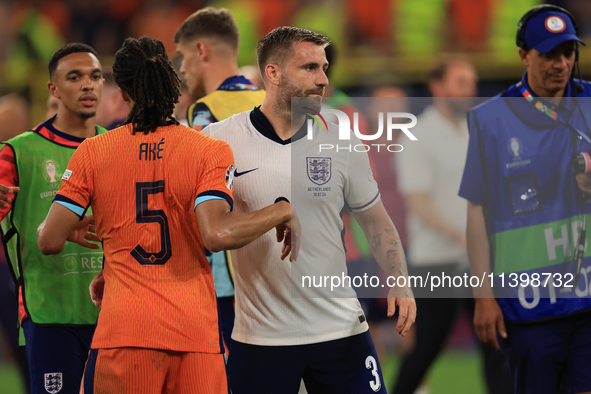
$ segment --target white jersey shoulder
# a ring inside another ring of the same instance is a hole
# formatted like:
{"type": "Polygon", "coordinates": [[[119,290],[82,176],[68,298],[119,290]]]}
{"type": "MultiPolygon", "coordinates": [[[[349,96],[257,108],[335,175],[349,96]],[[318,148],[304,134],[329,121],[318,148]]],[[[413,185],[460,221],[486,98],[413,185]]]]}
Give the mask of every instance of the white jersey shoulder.
{"type": "Polygon", "coordinates": [[[251,111],[248,111],[236,114],[235,114],[230,117],[218,122],[211,123],[205,127],[202,131],[203,134],[216,138],[215,134],[222,132],[226,135],[234,131],[238,128],[244,130],[246,126],[245,123],[251,111]]]}

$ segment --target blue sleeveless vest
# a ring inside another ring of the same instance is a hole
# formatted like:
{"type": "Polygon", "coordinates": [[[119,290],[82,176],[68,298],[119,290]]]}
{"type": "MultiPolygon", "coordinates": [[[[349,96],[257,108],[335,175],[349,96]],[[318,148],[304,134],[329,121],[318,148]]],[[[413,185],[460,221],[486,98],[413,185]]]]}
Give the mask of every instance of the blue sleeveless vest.
{"type": "MultiPolygon", "coordinates": [[[[591,248],[586,248],[578,282],[575,283],[576,272],[575,251],[584,215],[591,212],[591,204],[581,203],[572,165],[574,155],[591,149],[591,145],[582,140],[574,128],[590,136],[591,112],[591,83],[584,82],[585,91],[577,95],[571,82],[566,95],[557,106],[540,98],[571,126],[564,125],[542,113],[523,97],[515,84],[502,94],[474,108],[468,115],[471,142],[460,195],[484,207],[491,252],[491,268],[495,274],[494,291],[505,317],[512,321],[540,320],[570,314],[591,308],[591,248]],[[526,279],[531,283],[526,287],[519,285],[526,279]]],[[[587,226],[587,242],[591,244],[591,219],[587,226]]],[[[525,74],[522,82],[527,87],[525,74]]]]}

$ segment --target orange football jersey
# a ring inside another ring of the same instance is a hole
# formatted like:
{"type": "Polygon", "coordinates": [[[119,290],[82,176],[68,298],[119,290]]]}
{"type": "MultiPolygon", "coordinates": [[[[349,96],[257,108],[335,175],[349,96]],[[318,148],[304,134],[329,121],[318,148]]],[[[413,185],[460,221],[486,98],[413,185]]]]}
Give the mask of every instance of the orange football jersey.
{"type": "Polygon", "coordinates": [[[221,347],[215,292],[210,267],[206,258],[194,211],[196,204],[213,198],[224,199],[232,206],[233,153],[228,145],[181,125],[166,125],[147,135],[139,132],[132,136],[132,125],[126,125],[102,135],[84,141],[72,157],[55,201],[82,215],[90,204],[96,221],[97,234],[103,243],[105,289],[92,348],[138,347],[191,352],[220,353],[221,347]]]}

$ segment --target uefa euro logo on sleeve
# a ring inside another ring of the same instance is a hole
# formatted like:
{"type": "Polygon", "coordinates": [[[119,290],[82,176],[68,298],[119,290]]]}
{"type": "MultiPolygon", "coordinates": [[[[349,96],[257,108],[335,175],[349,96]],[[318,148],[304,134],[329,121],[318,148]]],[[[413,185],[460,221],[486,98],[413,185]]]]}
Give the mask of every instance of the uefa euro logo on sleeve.
{"type": "Polygon", "coordinates": [[[44,373],[45,381],[45,388],[48,393],[53,394],[57,393],[62,389],[63,385],[62,377],[62,373],[46,373],[45,375],[44,373]]]}
{"type": "Polygon", "coordinates": [[[310,180],[317,185],[321,185],[325,184],[330,180],[331,176],[331,158],[313,157],[307,157],[307,173],[310,180]]]}

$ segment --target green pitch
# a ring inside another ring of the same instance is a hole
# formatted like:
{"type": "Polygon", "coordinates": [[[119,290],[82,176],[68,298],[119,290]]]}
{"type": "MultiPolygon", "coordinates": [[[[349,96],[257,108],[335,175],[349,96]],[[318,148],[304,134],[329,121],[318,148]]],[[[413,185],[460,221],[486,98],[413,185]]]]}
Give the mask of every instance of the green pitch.
{"type": "Polygon", "coordinates": [[[0,363],[0,385],[2,393],[19,394],[24,394],[25,391],[16,367],[12,364],[4,363],[0,363]]]}
{"type": "MultiPolygon", "coordinates": [[[[437,358],[427,375],[429,394],[486,394],[483,378],[481,361],[478,351],[444,352],[437,358]]],[[[393,383],[396,377],[400,363],[400,359],[398,355],[392,354],[382,365],[384,377],[388,390],[393,389],[393,383]]]]}

